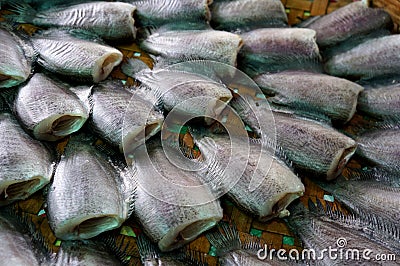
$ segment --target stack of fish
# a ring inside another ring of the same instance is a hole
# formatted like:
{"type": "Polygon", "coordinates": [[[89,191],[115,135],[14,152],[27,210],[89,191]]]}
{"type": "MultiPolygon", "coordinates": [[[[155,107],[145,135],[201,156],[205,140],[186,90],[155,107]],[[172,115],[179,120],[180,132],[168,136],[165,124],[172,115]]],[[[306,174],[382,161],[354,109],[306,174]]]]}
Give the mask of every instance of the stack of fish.
{"type": "MultiPolygon", "coordinates": [[[[137,243],[143,252],[156,242],[156,253],[142,252],[143,262],[166,259],[176,264],[202,263],[189,256],[172,257],[163,253],[179,249],[216,225],[224,217],[219,198],[225,194],[240,208],[261,221],[288,216],[289,223],[306,244],[319,250],[332,239],[324,238],[325,230],[331,238],[341,230],[359,245],[383,245],[381,252],[399,252],[400,162],[399,106],[400,102],[400,35],[391,33],[392,20],[384,10],[369,8],[361,2],[355,2],[332,13],[293,27],[288,26],[284,7],[279,0],[199,0],[142,0],[119,2],[83,1],[75,0],[66,5],[59,1],[36,0],[17,3],[2,0],[1,7],[13,11],[5,17],[8,22],[0,26],[0,205],[7,205],[26,198],[45,187],[49,223],[56,237],[64,241],[57,256],[49,256],[50,263],[56,265],[83,265],[89,262],[104,265],[120,263],[91,238],[120,226],[129,218],[136,220],[150,239],[137,243]],[[348,217],[312,204],[308,210],[292,203],[306,190],[298,175],[309,174],[349,208],[351,213],[348,217]],[[115,46],[135,42],[156,61],[153,70],[138,59],[125,58],[115,46]],[[161,129],[177,123],[179,128],[188,120],[194,144],[174,142],[161,129]],[[350,123],[356,112],[370,117],[373,131],[362,129],[360,135],[345,134],[342,129],[350,123]],[[354,153],[362,160],[363,170],[353,170],[351,182],[339,177],[354,153]],[[130,87],[108,77],[117,65],[138,83],[130,87]],[[251,90],[252,98],[234,85],[240,75],[244,75],[249,83],[258,85],[261,90],[251,90]],[[31,37],[16,28],[22,22],[40,27],[31,37]],[[227,110],[232,110],[241,122],[226,121],[227,110]],[[64,149],[56,149],[57,143],[68,136],[68,142],[64,149]],[[226,127],[223,133],[212,131],[218,123],[226,127]],[[375,232],[372,237],[365,232],[366,226],[375,232]],[[200,157],[193,154],[193,147],[200,150],[200,157]],[[239,129],[245,124],[248,132],[239,129]],[[190,61],[189,65],[174,65],[190,61]]],[[[245,251],[234,229],[222,225],[222,232],[207,235],[211,242],[221,250],[221,263],[225,265],[254,263],[258,260],[252,252],[245,251]]],[[[21,265],[35,252],[17,254],[10,241],[0,243],[1,254],[16,254],[13,258],[0,258],[21,265]]],[[[27,251],[29,245],[8,220],[9,212],[0,216],[2,232],[21,238],[27,251]]]]}

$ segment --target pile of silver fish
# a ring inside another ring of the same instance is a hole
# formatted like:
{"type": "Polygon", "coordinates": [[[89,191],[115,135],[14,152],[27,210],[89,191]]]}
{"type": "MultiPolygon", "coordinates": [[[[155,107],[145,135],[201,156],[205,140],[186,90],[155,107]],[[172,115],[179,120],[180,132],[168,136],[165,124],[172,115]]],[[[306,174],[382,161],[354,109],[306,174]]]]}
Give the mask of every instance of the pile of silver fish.
{"type": "Polygon", "coordinates": [[[382,9],[371,8],[358,0],[327,15],[312,18],[290,27],[283,4],[278,0],[136,0],[117,2],[74,0],[66,4],[62,1],[27,0],[20,2],[1,0],[0,7],[9,11],[0,24],[0,217],[0,260],[8,265],[116,265],[129,263],[121,247],[114,245],[112,232],[130,218],[138,223],[145,232],[136,239],[141,259],[144,265],[206,265],[203,255],[185,252],[185,245],[204,233],[216,250],[220,265],[291,265],[295,264],[350,265],[355,262],[328,257],[298,258],[282,261],[274,255],[272,260],[261,259],[257,251],[264,248],[258,238],[241,239],[235,225],[224,224],[221,200],[228,200],[261,222],[282,217],[302,240],[305,247],[321,253],[340,238],[347,238],[348,248],[362,250],[368,248],[379,254],[400,255],[400,35],[392,32],[393,23],[389,14],[382,9]],[[55,236],[63,241],[58,254],[52,254],[30,221],[12,205],[39,191],[45,196],[48,222],[55,236]],[[307,208],[297,200],[306,191],[300,177],[310,177],[346,207],[347,213],[335,211],[328,202],[310,201],[307,208]],[[118,46],[136,44],[154,60],[152,69],[137,57],[125,58],[118,46]],[[134,86],[110,77],[111,72],[118,67],[136,82],[134,86]],[[246,83],[236,82],[241,74],[258,89],[246,94],[246,83]],[[367,122],[349,133],[355,113],[367,122]],[[181,141],[179,135],[185,127],[193,140],[193,146],[181,141]],[[31,24],[39,28],[31,35],[19,29],[19,24],[31,24]],[[360,162],[361,168],[351,168],[347,163],[353,158],[360,162]],[[67,139],[67,145],[60,150],[58,143],[67,139]],[[343,169],[349,173],[345,179],[343,169]]]}

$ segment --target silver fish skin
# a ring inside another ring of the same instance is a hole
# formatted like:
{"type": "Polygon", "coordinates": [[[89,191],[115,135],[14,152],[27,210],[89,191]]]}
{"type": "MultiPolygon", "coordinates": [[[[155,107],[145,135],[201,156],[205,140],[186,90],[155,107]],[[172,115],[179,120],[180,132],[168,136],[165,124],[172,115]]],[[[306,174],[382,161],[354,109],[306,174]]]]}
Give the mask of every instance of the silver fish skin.
{"type": "Polygon", "coordinates": [[[100,243],[89,240],[83,241],[63,241],[57,254],[52,265],[55,266],[81,266],[79,265],[97,266],[122,265],[114,256],[107,252],[104,246],[100,243]]]}
{"type": "MultiPolygon", "coordinates": [[[[143,84],[152,90],[156,95],[160,97],[162,103],[165,110],[169,111],[175,108],[180,114],[184,114],[198,116],[205,116],[218,117],[225,108],[227,103],[232,99],[232,95],[229,89],[224,85],[213,80],[200,75],[188,72],[161,69],[158,70],[143,72],[135,76],[143,84]],[[203,99],[197,98],[195,97],[208,97],[203,99]]],[[[206,117],[206,122],[209,121],[206,117]]]]}
{"type": "MultiPolygon", "coordinates": [[[[198,176],[195,172],[181,169],[169,161],[160,145],[151,143],[147,150],[148,156],[145,151],[136,152],[133,165],[136,169],[136,177],[145,180],[139,181],[136,193],[134,215],[137,220],[142,226],[144,231],[150,238],[153,242],[157,243],[159,248],[162,252],[174,250],[195,239],[202,233],[216,225],[221,220],[223,215],[221,206],[219,202],[208,188],[203,186],[198,176]],[[175,185],[159,184],[164,177],[175,185]],[[166,202],[165,199],[172,200],[180,205],[166,202]],[[149,164],[153,165],[155,171],[149,171],[149,164]],[[191,187],[186,190],[186,186],[191,187]]],[[[144,144],[137,149],[145,149],[144,144]]]]}
{"type": "Polygon", "coordinates": [[[367,114],[373,117],[380,118],[387,118],[396,120],[400,119],[400,84],[393,84],[391,85],[383,86],[376,88],[367,88],[362,92],[360,94],[358,101],[357,110],[367,114]]]}
{"type": "Polygon", "coordinates": [[[79,34],[85,37],[83,32],[74,34],[70,31],[52,29],[33,36],[31,40],[35,49],[39,54],[38,63],[45,68],[50,71],[69,78],[88,81],[96,83],[106,79],[113,69],[113,68],[121,63],[123,56],[120,51],[112,47],[89,40],[78,38],[79,34]]]}
{"type": "Polygon", "coordinates": [[[292,28],[260,28],[244,33],[240,35],[243,40],[244,45],[240,51],[238,58],[239,66],[244,72],[252,77],[258,74],[269,72],[273,72],[285,70],[319,70],[319,63],[321,58],[318,46],[315,40],[316,36],[316,32],[310,29],[292,28]]]}
{"type": "Polygon", "coordinates": [[[372,162],[378,166],[383,168],[391,172],[400,172],[400,164],[399,160],[400,152],[400,144],[399,140],[400,136],[400,130],[396,129],[381,129],[368,132],[356,138],[358,145],[357,154],[367,159],[372,162]]]}
{"type": "MultiPolygon", "coordinates": [[[[374,223],[370,222],[371,228],[385,229],[386,227],[381,225],[396,225],[398,228],[398,222],[400,218],[400,215],[398,211],[400,207],[400,188],[392,186],[386,182],[366,179],[354,180],[347,180],[341,179],[337,182],[332,184],[322,184],[321,187],[332,194],[337,199],[342,202],[361,218],[370,218],[374,223]],[[378,228],[380,224],[382,227],[378,228]]],[[[397,229],[397,236],[392,236],[397,239],[397,250],[400,251],[400,237],[399,233],[400,228],[397,229]]],[[[392,233],[396,234],[394,229],[392,233]]],[[[383,235],[383,233],[378,233],[379,235],[383,235]]]]}
{"type": "Polygon", "coordinates": [[[204,182],[211,186],[213,191],[222,190],[240,207],[250,213],[258,217],[259,220],[265,221],[277,217],[282,217],[290,215],[286,208],[291,202],[302,195],[305,190],[304,186],[301,181],[284,162],[275,157],[266,149],[261,147],[261,143],[250,141],[250,150],[248,154],[246,151],[246,142],[235,141],[232,145],[238,145],[242,152],[238,154],[233,154],[231,147],[231,140],[227,134],[216,134],[209,137],[205,137],[195,141],[206,161],[207,166],[207,170],[202,173],[204,182]],[[232,176],[226,177],[224,169],[227,167],[230,160],[233,160],[233,166],[240,165],[239,161],[247,161],[246,168],[231,172],[241,176],[232,176]],[[256,180],[262,180],[260,184],[252,189],[250,185],[253,178],[256,180]],[[238,180],[233,187],[230,183],[231,180],[238,180]],[[214,182],[220,179],[221,177],[222,181],[214,182]],[[211,155],[215,153],[215,157],[211,155]]]}
{"type": "Polygon", "coordinates": [[[36,139],[42,140],[55,141],[79,130],[89,117],[89,111],[76,95],[68,90],[64,85],[53,80],[41,73],[35,73],[26,85],[19,88],[17,95],[13,103],[13,108],[16,115],[24,127],[32,133],[36,139]]]}
{"type": "Polygon", "coordinates": [[[186,61],[189,59],[212,60],[228,64],[232,66],[236,66],[237,55],[242,45],[242,40],[240,36],[232,33],[214,30],[178,30],[176,31],[170,31],[152,34],[140,44],[142,48],[148,52],[161,57],[168,64],[176,63],[186,61]]]}
{"type": "Polygon", "coordinates": [[[94,87],[90,99],[91,99],[92,109],[90,120],[89,120],[91,129],[104,139],[114,146],[118,148],[120,152],[128,148],[131,150],[144,143],[144,141],[157,133],[161,128],[164,118],[162,113],[154,109],[153,102],[141,95],[138,90],[131,92],[124,88],[121,83],[111,82],[104,82],[94,87]]]}
{"type": "Polygon", "coordinates": [[[367,34],[375,30],[386,28],[390,29],[393,25],[390,15],[382,9],[376,8],[370,8],[363,2],[357,1],[340,8],[329,14],[321,17],[306,27],[315,30],[317,33],[317,42],[320,47],[332,46],[347,39],[355,37],[355,36],[367,34]]]}
{"type": "Polygon", "coordinates": [[[270,103],[286,107],[291,111],[296,112],[300,115],[303,113],[317,114],[322,114],[328,117],[335,122],[344,123],[348,122],[353,116],[356,110],[357,102],[359,94],[365,89],[361,86],[348,80],[317,73],[298,71],[285,71],[280,73],[270,74],[262,74],[254,77],[254,80],[265,94],[272,97],[266,98],[270,103]]]}
{"type": "MultiPolygon", "coordinates": [[[[300,260],[304,256],[305,262],[309,265],[355,265],[356,262],[362,265],[382,265],[382,263],[373,259],[378,254],[394,254],[393,251],[383,246],[379,243],[375,242],[364,236],[352,228],[348,228],[332,221],[328,221],[319,215],[314,214],[310,212],[300,203],[290,212],[294,215],[288,216],[288,225],[301,239],[307,252],[299,252],[300,260]],[[327,248],[338,249],[332,253],[338,256],[335,258],[328,255],[327,248]],[[368,249],[372,252],[367,254],[371,259],[369,260],[363,259],[363,251],[368,249]],[[345,239],[346,243],[344,247],[340,247],[336,244],[341,240],[345,239]],[[357,261],[357,253],[348,253],[349,250],[359,250],[357,261]],[[343,252],[343,258],[340,257],[340,248],[343,252]],[[353,260],[351,256],[356,256],[353,260]],[[349,259],[345,259],[347,255],[349,259]]],[[[384,265],[397,265],[396,261],[386,261],[384,265]]]]}
{"type": "Polygon", "coordinates": [[[0,257],[2,265],[8,265],[31,266],[36,266],[41,265],[32,248],[32,244],[28,239],[28,237],[23,234],[11,223],[4,217],[0,215],[0,237],[2,241],[0,243],[0,257]]]}
{"type": "Polygon", "coordinates": [[[121,189],[121,178],[117,170],[106,157],[95,148],[86,143],[73,138],[68,143],[54,174],[53,182],[50,187],[47,197],[49,224],[56,236],[63,240],[76,240],[92,238],[106,231],[118,228],[127,218],[129,207],[126,201],[125,194],[121,189]]]}
{"type": "Polygon", "coordinates": [[[191,23],[202,23],[204,24],[210,21],[211,14],[208,5],[211,0],[140,0],[135,1],[130,1],[131,4],[137,7],[135,15],[138,19],[137,24],[141,26],[159,26],[171,23],[180,23],[184,24],[191,23]]]}
{"type": "Polygon", "coordinates": [[[273,0],[246,0],[242,1],[238,0],[231,1],[215,0],[210,7],[212,15],[211,20],[211,24],[216,30],[239,31],[247,31],[258,28],[267,28],[286,27],[288,21],[284,6],[281,1],[273,0]]]}
{"type": "Polygon", "coordinates": [[[0,26],[0,88],[7,88],[15,86],[27,80],[31,73],[32,69],[32,60],[25,55],[27,49],[24,49],[23,46],[28,46],[18,37],[12,33],[8,30],[0,26]]]}
{"type": "Polygon", "coordinates": [[[334,56],[325,63],[325,69],[328,74],[341,77],[362,78],[366,79],[376,77],[388,75],[396,75],[400,70],[400,59],[398,55],[398,52],[400,48],[400,35],[393,34],[395,35],[386,36],[369,40],[351,49],[344,53],[334,56]]]}
{"type": "Polygon", "coordinates": [[[110,41],[133,40],[136,36],[136,29],[134,25],[135,22],[133,17],[136,7],[128,3],[116,2],[97,1],[83,3],[61,7],[55,7],[37,12],[33,8],[26,4],[16,3],[12,4],[13,8],[10,9],[17,13],[13,17],[18,23],[28,23],[43,27],[52,27],[67,28],[82,29],[90,31],[98,35],[105,40],[110,41]]]}
{"type": "Polygon", "coordinates": [[[312,172],[317,175],[328,180],[335,179],[342,171],[345,166],[356,150],[357,144],[353,139],[341,133],[329,126],[307,119],[300,118],[289,114],[274,112],[275,125],[276,131],[277,146],[281,147],[287,157],[294,165],[296,169],[300,169],[312,172]]]}
{"type": "Polygon", "coordinates": [[[25,199],[49,183],[52,177],[53,166],[52,159],[50,152],[46,149],[44,145],[29,136],[20,126],[15,118],[10,114],[1,112],[0,117],[0,159],[0,206],[12,203],[12,202],[25,199]]]}

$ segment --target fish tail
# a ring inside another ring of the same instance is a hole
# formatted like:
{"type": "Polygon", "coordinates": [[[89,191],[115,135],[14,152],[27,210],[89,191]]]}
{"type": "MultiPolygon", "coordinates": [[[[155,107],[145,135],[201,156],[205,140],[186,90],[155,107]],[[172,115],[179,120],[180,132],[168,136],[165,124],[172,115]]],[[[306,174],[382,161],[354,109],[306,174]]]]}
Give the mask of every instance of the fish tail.
{"type": "Polygon", "coordinates": [[[148,237],[143,234],[140,234],[137,238],[137,244],[138,250],[143,264],[146,260],[147,260],[159,258],[161,252],[156,245],[152,243],[148,237]]]}
{"type": "Polygon", "coordinates": [[[230,225],[224,222],[218,223],[218,228],[215,230],[206,234],[206,238],[209,240],[210,244],[216,248],[216,253],[218,257],[230,251],[235,250],[241,249],[242,244],[239,235],[239,233],[234,224],[230,225]]]}
{"type": "Polygon", "coordinates": [[[33,21],[36,17],[37,11],[28,4],[23,2],[21,3],[17,3],[13,2],[8,4],[11,6],[9,10],[16,14],[7,15],[7,18],[14,22],[23,23],[33,24],[33,21]]]}

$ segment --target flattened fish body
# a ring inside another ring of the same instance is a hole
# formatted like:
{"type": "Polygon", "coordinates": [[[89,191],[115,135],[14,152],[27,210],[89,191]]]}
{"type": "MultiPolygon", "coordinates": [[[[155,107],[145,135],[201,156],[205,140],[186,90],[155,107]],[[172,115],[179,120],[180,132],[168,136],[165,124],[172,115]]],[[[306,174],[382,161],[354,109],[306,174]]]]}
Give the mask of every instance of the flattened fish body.
{"type": "Polygon", "coordinates": [[[395,75],[399,73],[400,69],[400,56],[399,52],[400,46],[400,35],[396,34],[373,39],[372,39],[362,43],[348,51],[334,56],[326,62],[325,69],[328,74],[341,77],[364,78],[369,78],[390,75],[395,75]]]}
{"type": "Polygon", "coordinates": [[[382,118],[388,118],[397,120],[400,119],[400,84],[393,84],[395,85],[384,86],[377,88],[368,88],[361,93],[358,102],[357,109],[373,117],[382,118]]]}
{"type": "Polygon", "coordinates": [[[11,114],[3,113],[0,116],[0,172],[0,206],[8,204],[17,200],[25,199],[29,196],[49,183],[52,176],[52,159],[49,151],[39,142],[31,138],[20,126],[15,118],[11,114]]]}
{"type": "Polygon", "coordinates": [[[347,80],[334,77],[328,75],[308,72],[294,71],[287,71],[274,74],[263,74],[255,77],[254,79],[266,95],[273,96],[267,99],[269,102],[278,106],[288,107],[292,111],[301,115],[303,113],[317,114],[322,114],[334,121],[344,123],[349,121],[355,113],[357,104],[358,95],[363,91],[363,87],[347,80]]]}
{"type": "Polygon", "coordinates": [[[230,149],[231,141],[228,135],[213,135],[212,138],[206,137],[195,142],[205,157],[208,165],[207,171],[204,173],[203,180],[215,190],[221,190],[226,191],[228,196],[242,208],[255,215],[261,220],[267,220],[280,215],[284,216],[288,215],[286,208],[291,202],[303,194],[304,187],[299,178],[281,161],[272,155],[266,150],[261,148],[261,144],[251,143],[249,153],[246,152],[246,147],[245,143],[235,141],[232,145],[239,145],[241,153],[237,154],[230,149]],[[220,170],[228,167],[229,160],[232,160],[233,166],[240,165],[239,161],[248,161],[244,169],[238,169],[229,173],[236,173],[236,175],[224,176],[225,171],[220,170]],[[252,180],[260,180],[256,187],[251,188],[252,180]],[[216,158],[210,156],[217,151],[216,158]],[[232,187],[232,180],[238,180],[232,187]],[[209,145],[213,141],[215,145],[209,145]],[[218,167],[214,166],[217,162],[218,167]]]}
{"type": "Polygon", "coordinates": [[[5,217],[0,216],[0,257],[2,265],[8,265],[31,266],[36,266],[41,265],[39,261],[35,255],[32,248],[32,244],[28,242],[27,237],[17,230],[13,224],[8,221],[5,217]]]}
{"type": "Polygon", "coordinates": [[[25,56],[25,53],[18,41],[16,36],[12,34],[7,30],[0,27],[0,88],[6,88],[15,86],[25,81],[29,76],[31,72],[31,66],[32,62],[25,56]]]}
{"type": "Polygon", "coordinates": [[[73,143],[69,142],[55,172],[54,180],[49,190],[47,199],[48,207],[49,224],[57,237],[64,240],[70,240],[87,239],[95,236],[105,231],[114,229],[120,226],[127,217],[127,207],[124,201],[124,196],[119,189],[119,184],[117,182],[119,179],[117,171],[103,155],[93,147],[75,140],[73,143]]]}
{"type": "Polygon", "coordinates": [[[41,73],[36,73],[29,81],[28,83],[20,88],[13,104],[14,111],[24,127],[31,131],[36,138],[40,140],[48,140],[53,141],[59,139],[79,130],[86,121],[89,115],[89,111],[86,106],[82,103],[76,95],[60,84],[41,73]]]}
{"type": "Polygon", "coordinates": [[[329,180],[336,178],[341,172],[355,151],[357,146],[356,142],[352,139],[330,127],[310,120],[297,118],[289,115],[275,112],[274,114],[277,140],[277,145],[281,147],[290,161],[292,161],[297,168],[312,172],[318,175],[323,176],[329,180]]]}
{"type": "Polygon", "coordinates": [[[239,54],[239,67],[247,74],[251,76],[267,72],[273,72],[285,70],[319,70],[319,64],[320,58],[319,49],[315,40],[316,34],[315,30],[296,28],[260,28],[244,33],[240,35],[243,40],[244,45],[239,54]]]}
{"type": "Polygon", "coordinates": [[[136,15],[138,18],[137,24],[141,26],[158,26],[169,23],[205,23],[210,20],[211,14],[208,5],[209,0],[140,0],[130,2],[137,7],[136,15]]]}
{"type": "Polygon", "coordinates": [[[154,109],[153,103],[148,100],[138,93],[132,93],[123,88],[121,84],[110,82],[106,82],[93,88],[93,92],[91,96],[93,109],[91,114],[90,123],[93,130],[103,138],[116,147],[122,152],[123,148],[128,148],[133,149],[150,137],[157,133],[160,129],[164,118],[162,114],[154,109]]]}
{"type": "MultiPolygon", "coordinates": [[[[151,240],[157,243],[161,251],[167,251],[175,249],[195,239],[203,232],[216,225],[217,222],[222,219],[222,209],[219,202],[210,191],[205,187],[201,187],[201,183],[199,178],[194,172],[183,170],[171,163],[165,155],[161,146],[156,146],[148,149],[148,154],[138,153],[135,154],[135,166],[137,169],[137,177],[144,181],[139,181],[136,196],[134,214],[151,240]],[[157,174],[153,174],[153,172],[148,169],[150,161],[154,168],[157,174]],[[168,186],[163,177],[173,183],[168,186]],[[166,200],[176,202],[175,205],[165,201],[166,200]],[[194,188],[196,192],[192,192],[194,188]],[[145,184],[146,188],[142,185],[145,184]]],[[[142,146],[138,149],[146,148],[142,146]]]]}
{"type": "Polygon", "coordinates": [[[227,32],[214,30],[185,30],[183,31],[170,31],[159,33],[154,33],[141,43],[141,47],[150,53],[160,56],[169,63],[176,63],[194,59],[205,60],[213,60],[235,66],[236,64],[237,55],[242,45],[242,40],[239,35],[227,32]]]}
{"type": "Polygon", "coordinates": [[[38,63],[48,70],[65,77],[81,80],[88,80],[96,83],[107,78],[115,66],[117,66],[122,60],[123,54],[118,50],[109,46],[86,40],[75,37],[65,31],[57,30],[49,30],[32,37],[32,43],[39,54],[38,63]]]}
{"type": "Polygon", "coordinates": [[[331,46],[350,38],[384,28],[389,28],[393,25],[389,14],[382,9],[376,8],[370,8],[361,1],[357,1],[340,8],[329,14],[321,17],[306,27],[315,30],[317,33],[317,43],[322,47],[331,46]]]}
{"type": "Polygon", "coordinates": [[[136,7],[128,3],[100,1],[95,1],[60,7],[54,7],[37,12],[29,6],[24,4],[18,5],[14,8],[17,14],[16,19],[21,23],[29,23],[44,27],[48,27],[71,28],[88,30],[98,35],[104,39],[109,41],[132,40],[136,37],[136,30],[133,17],[136,7]]]}
{"type": "Polygon", "coordinates": [[[211,24],[215,29],[232,31],[241,30],[245,31],[257,28],[266,28],[283,27],[287,25],[287,16],[282,2],[275,0],[249,0],[223,1],[214,0],[211,6],[212,17],[211,24]]]}

